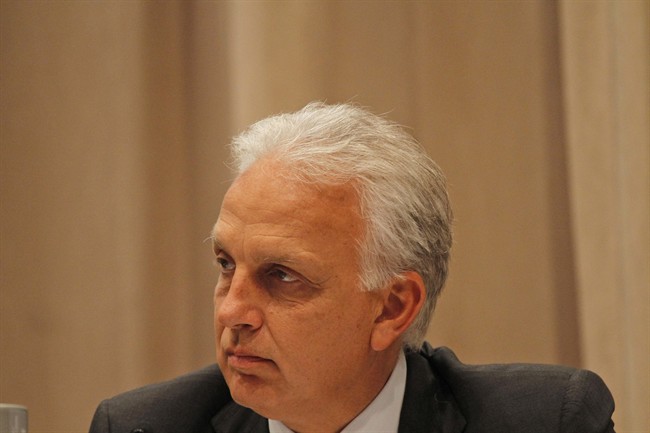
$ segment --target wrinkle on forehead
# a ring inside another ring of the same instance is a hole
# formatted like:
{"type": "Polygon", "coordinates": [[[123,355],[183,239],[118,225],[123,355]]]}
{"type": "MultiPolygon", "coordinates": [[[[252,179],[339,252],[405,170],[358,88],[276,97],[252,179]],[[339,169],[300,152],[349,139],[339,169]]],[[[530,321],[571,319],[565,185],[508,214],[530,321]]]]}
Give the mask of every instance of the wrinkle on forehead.
{"type": "Polygon", "coordinates": [[[291,225],[292,220],[303,223],[309,221],[315,228],[330,228],[341,220],[345,220],[344,226],[354,230],[357,237],[363,233],[359,196],[353,181],[337,184],[302,182],[291,175],[291,168],[280,161],[272,159],[263,159],[255,164],[235,179],[224,198],[222,210],[230,209],[240,215],[244,213],[253,220],[258,213],[263,218],[267,212],[286,217],[282,224],[291,225]],[[244,203],[234,201],[232,197],[239,188],[244,188],[248,195],[254,195],[257,200],[249,200],[244,203]],[[313,215],[312,208],[323,204],[329,207],[329,212],[325,215],[313,215]]]}

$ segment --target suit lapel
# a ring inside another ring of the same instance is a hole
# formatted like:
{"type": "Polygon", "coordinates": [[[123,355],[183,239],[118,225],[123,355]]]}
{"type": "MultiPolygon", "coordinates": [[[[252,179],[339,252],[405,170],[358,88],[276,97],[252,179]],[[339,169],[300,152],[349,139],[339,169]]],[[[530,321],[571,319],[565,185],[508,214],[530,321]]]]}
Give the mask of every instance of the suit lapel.
{"type": "Polygon", "coordinates": [[[398,433],[461,433],[466,423],[455,400],[444,383],[435,377],[427,359],[420,354],[407,352],[407,377],[405,394],[400,417],[398,433]]]}
{"type": "Polygon", "coordinates": [[[249,409],[241,406],[232,401],[224,406],[211,421],[215,433],[269,433],[268,424],[268,420],[249,409]]]}

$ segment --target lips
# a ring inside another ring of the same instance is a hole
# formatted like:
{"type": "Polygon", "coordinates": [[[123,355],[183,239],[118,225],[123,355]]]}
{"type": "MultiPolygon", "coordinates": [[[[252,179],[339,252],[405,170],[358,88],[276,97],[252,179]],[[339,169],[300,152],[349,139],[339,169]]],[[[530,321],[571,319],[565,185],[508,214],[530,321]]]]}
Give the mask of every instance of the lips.
{"type": "Polygon", "coordinates": [[[256,355],[255,353],[243,350],[235,350],[226,350],[225,353],[228,365],[233,369],[246,371],[255,369],[266,365],[273,362],[269,359],[265,358],[256,355]]]}

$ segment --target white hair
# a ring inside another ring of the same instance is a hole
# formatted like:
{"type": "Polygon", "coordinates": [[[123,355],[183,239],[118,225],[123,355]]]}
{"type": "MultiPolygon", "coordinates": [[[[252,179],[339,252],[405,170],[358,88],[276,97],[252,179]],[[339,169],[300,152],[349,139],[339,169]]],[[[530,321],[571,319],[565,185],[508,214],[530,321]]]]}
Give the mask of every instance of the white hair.
{"type": "Polygon", "coordinates": [[[231,147],[236,170],[240,174],[260,159],[271,156],[287,165],[298,179],[307,182],[329,184],[353,182],[360,198],[360,211],[366,223],[366,232],[358,247],[361,266],[360,282],[366,290],[379,290],[408,271],[416,271],[423,279],[427,291],[424,305],[417,318],[404,335],[403,342],[406,347],[417,349],[421,346],[439,295],[446,279],[452,239],[452,216],[444,175],[415,139],[397,124],[351,104],[329,105],[314,101],[295,113],[276,115],[257,122],[232,140],[231,147]]]}

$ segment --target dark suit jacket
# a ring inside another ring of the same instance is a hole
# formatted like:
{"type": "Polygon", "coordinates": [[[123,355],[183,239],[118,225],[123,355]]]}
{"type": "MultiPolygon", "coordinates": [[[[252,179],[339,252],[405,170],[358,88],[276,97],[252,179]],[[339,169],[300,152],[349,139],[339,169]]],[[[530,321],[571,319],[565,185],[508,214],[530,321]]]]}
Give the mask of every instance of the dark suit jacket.
{"type": "MultiPolygon", "coordinates": [[[[565,367],[525,364],[514,364],[474,366],[461,364],[452,351],[446,348],[433,349],[426,344],[421,351],[407,353],[407,383],[399,424],[399,433],[614,433],[611,416],[615,406],[611,394],[601,379],[592,372],[565,367]]],[[[232,401],[223,377],[215,365],[170,381],[134,390],[102,402],[96,411],[89,433],[268,433],[268,424],[266,419],[232,401]]]]}

